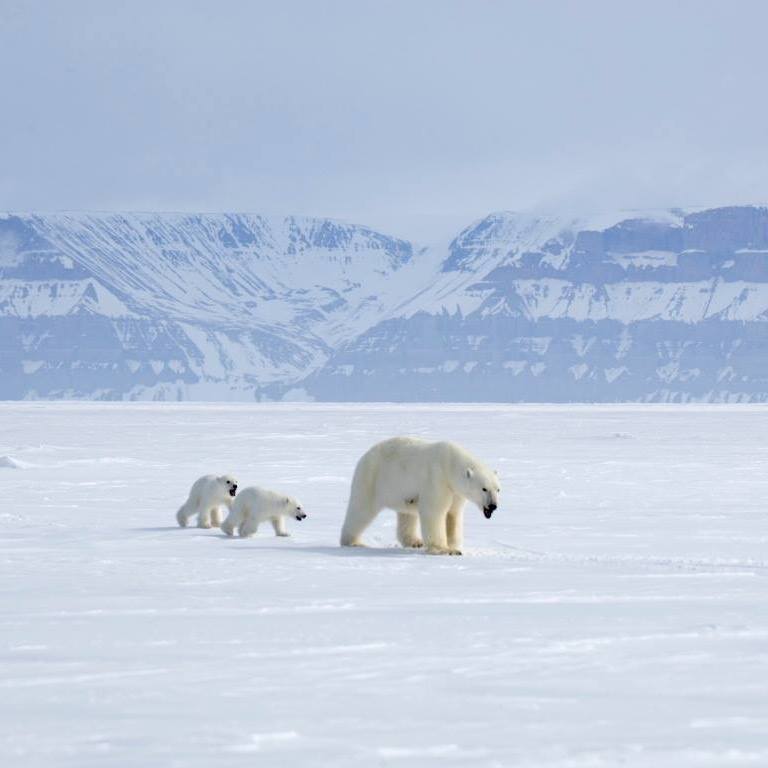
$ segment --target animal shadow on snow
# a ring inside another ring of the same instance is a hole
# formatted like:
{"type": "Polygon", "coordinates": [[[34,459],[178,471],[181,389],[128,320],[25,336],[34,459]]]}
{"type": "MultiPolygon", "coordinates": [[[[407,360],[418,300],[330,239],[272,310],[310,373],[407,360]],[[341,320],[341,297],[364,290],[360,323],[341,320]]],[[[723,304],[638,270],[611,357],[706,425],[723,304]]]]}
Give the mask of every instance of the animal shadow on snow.
{"type": "MultiPolygon", "coordinates": [[[[301,546],[258,545],[254,542],[251,546],[238,547],[232,551],[249,551],[254,549],[278,551],[298,555],[310,554],[324,556],[331,556],[345,558],[368,557],[411,557],[420,551],[398,547],[342,547],[338,545],[318,546],[319,545],[301,546]]],[[[232,539],[223,535],[223,538],[232,539]]]]}
{"type": "Polygon", "coordinates": [[[262,550],[272,550],[295,554],[308,554],[346,558],[353,557],[388,557],[411,556],[421,551],[393,546],[375,547],[371,546],[361,547],[342,547],[338,545],[319,546],[281,545],[259,544],[256,540],[242,539],[236,536],[231,537],[214,529],[199,529],[194,526],[183,528],[176,525],[167,526],[139,527],[127,529],[134,532],[157,533],[173,531],[185,532],[187,536],[191,534],[209,538],[213,536],[228,541],[239,541],[241,545],[230,551],[240,551],[257,549],[262,550]],[[242,546],[242,542],[250,542],[250,546],[242,546]]]}
{"type": "MultiPolygon", "coordinates": [[[[127,530],[138,532],[155,532],[178,531],[195,531],[197,527],[193,526],[188,528],[184,528],[177,525],[169,525],[167,526],[141,527],[131,528],[127,530]]],[[[208,530],[206,529],[198,529],[201,531],[208,530]]]]}

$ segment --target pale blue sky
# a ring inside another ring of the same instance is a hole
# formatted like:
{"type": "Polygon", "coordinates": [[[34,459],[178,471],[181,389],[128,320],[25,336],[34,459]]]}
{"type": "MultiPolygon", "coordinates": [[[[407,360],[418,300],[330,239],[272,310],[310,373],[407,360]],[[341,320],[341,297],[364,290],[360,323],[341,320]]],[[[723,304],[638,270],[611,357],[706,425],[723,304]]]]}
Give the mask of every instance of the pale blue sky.
{"type": "Polygon", "coordinates": [[[0,209],[241,210],[333,216],[417,236],[442,220],[463,222],[497,209],[590,210],[768,200],[768,101],[765,97],[767,2],[545,2],[376,2],[78,1],[20,2],[0,0],[0,65],[2,73],[0,209]]]}

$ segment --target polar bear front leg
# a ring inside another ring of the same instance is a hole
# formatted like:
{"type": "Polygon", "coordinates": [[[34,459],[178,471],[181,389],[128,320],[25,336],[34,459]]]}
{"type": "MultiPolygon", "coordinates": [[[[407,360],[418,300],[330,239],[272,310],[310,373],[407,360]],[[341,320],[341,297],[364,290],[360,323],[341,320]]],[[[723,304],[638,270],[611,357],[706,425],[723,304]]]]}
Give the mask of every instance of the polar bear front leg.
{"type": "Polygon", "coordinates": [[[200,528],[210,529],[212,526],[212,508],[204,508],[199,512],[198,516],[197,527],[200,528]]]}
{"type": "Polygon", "coordinates": [[[429,554],[449,554],[449,549],[447,539],[447,529],[446,516],[452,497],[447,498],[442,494],[425,494],[419,500],[419,516],[424,543],[426,550],[429,554]]]}
{"type": "Polygon", "coordinates": [[[281,515],[271,519],[271,523],[275,532],[276,536],[281,537],[289,537],[290,535],[286,529],[285,522],[285,517],[281,515]]]}
{"type": "Polygon", "coordinates": [[[211,526],[217,528],[221,526],[222,522],[222,514],[220,506],[215,506],[211,511],[211,526]]]}
{"type": "Polygon", "coordinates": [[[397,539],[401,546],[408,548],[422,548],[423,542],[420,534],[419,519],[418,514],[410,513],[397,512],[397,539]]]}
{"type": "Polygon", "coordinates": [[[446,526],[447,542],[450,555],[462,555],[463,539],[463,509],[465,501],[461,496],[454,496],[446,516],[446,526]]]}

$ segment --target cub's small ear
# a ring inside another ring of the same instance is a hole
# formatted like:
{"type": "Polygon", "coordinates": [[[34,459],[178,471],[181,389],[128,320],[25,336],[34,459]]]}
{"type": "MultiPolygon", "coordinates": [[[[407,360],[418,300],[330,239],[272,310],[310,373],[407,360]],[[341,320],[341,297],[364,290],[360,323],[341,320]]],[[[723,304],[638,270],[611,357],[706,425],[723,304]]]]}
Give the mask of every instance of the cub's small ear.
{"type": "Polygon", "coordinates": [[[494,469],[493,472],[493,474],[497,477],[499,477],[499,475],[498,471],[494,469]]]}
{"type": "Polygon", "coordinates": [[[468,479],[471,479],[474,475],[474,473],[471,467],[467,467],[466,471],[466,475],[468,479]]]}
{"type": "Polygon", "coordinates": [[[290,504],[291,501],[290,498],[286,497],[285,499],[285,503],[288,504],[290,504]]]}

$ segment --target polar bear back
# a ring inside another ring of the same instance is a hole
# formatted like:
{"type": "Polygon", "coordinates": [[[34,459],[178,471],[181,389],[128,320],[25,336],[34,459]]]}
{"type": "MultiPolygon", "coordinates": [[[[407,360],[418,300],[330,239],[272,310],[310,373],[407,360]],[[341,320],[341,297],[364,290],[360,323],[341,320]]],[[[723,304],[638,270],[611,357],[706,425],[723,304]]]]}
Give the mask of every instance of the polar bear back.
{"type": "Polygon", "coordinates": [[[198,500],[203,504],[212,504],[219,503],[228,505],[231,500],[228,486],[222,481],[230,477],[210,474],[201,477],[193,483],[189,495],[189,499],[198,500]]]}
{"type": "Polygon", "coordinates": [[[395,437],[376,444],[360,459],[356,473],[367,488],[368,493],[374,497],[376,505],[396,508],[402,505],[403,501],[417,500],[419,495],[425,488],[437,486],[453,489],[457,486],[460,474],[470,465],[480,465],[476,458],[454,443],[445,441],[431,442],[411,437],[395,437]]]}
{"type": "Polygon", "coordinates": [[[268,514],[284,506],[286,498],[285,496],[272,491],[255,486],[250,486],[241,490],[236,497],[232,505],[233,509],[238,510],[247,510],[252,513],[257,514],[268,514]]]}

